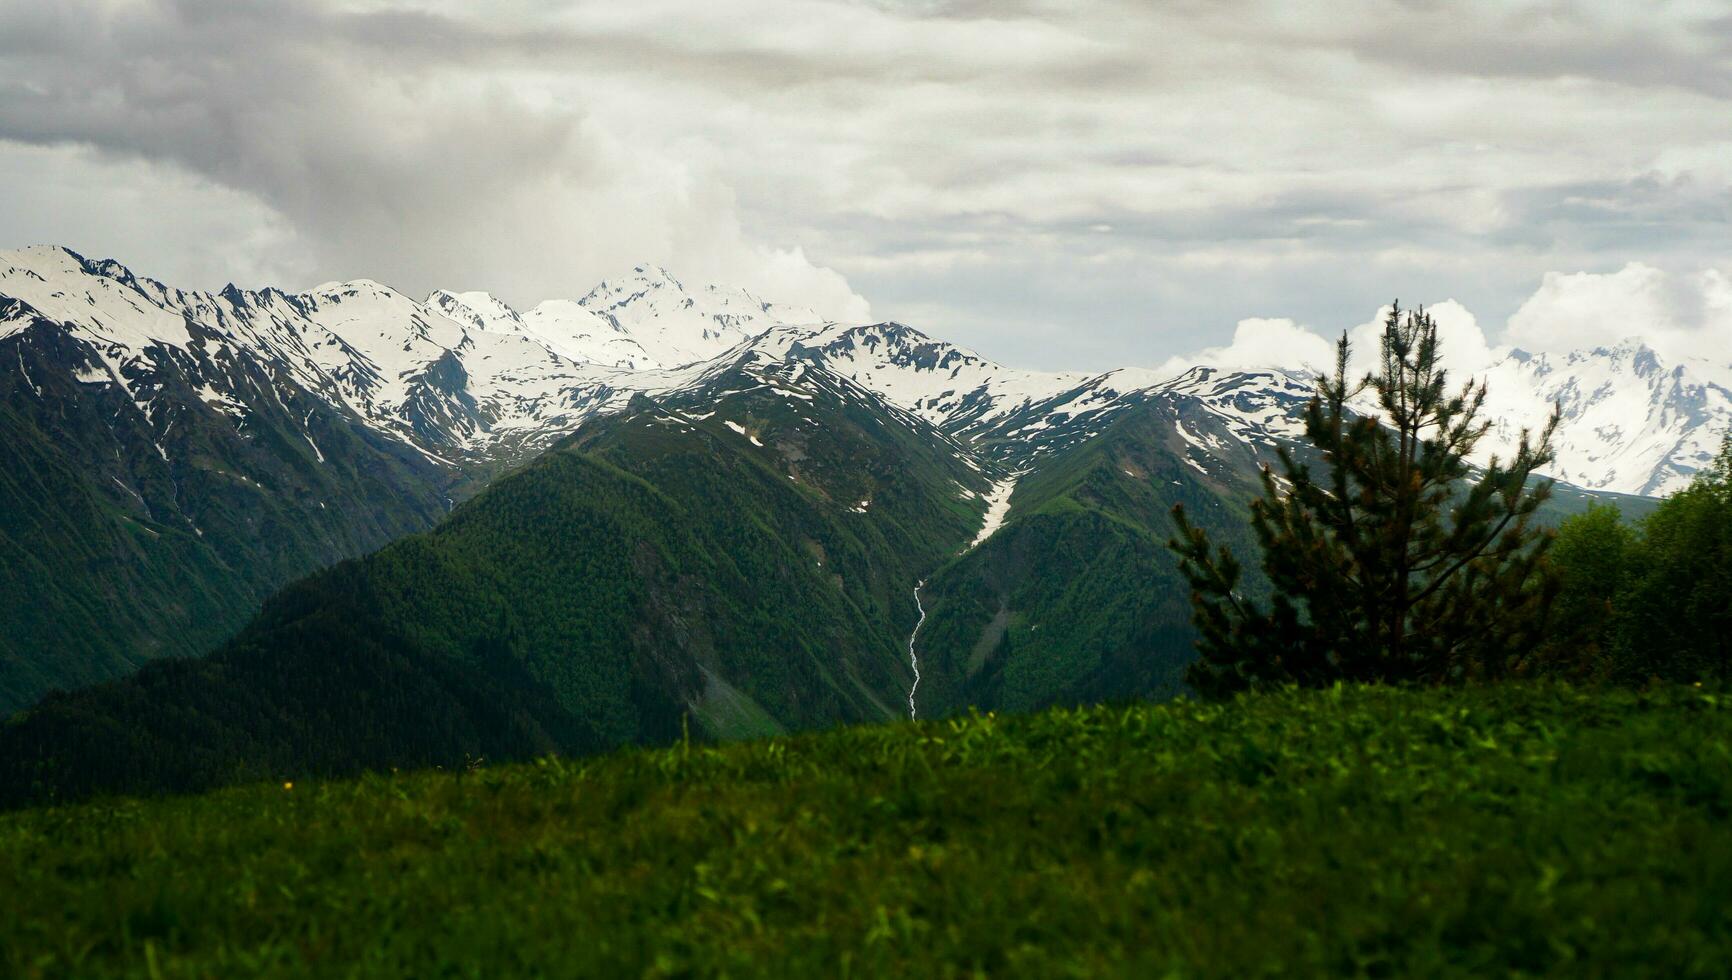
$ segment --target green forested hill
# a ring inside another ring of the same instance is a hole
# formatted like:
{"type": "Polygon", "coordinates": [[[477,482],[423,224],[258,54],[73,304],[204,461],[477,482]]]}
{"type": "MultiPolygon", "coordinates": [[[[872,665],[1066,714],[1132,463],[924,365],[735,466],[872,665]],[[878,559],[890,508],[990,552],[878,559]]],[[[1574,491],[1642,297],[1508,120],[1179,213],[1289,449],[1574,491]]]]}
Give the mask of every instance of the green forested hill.
{"type": "Polygon", "coordinates": [[[1226,704],[1140,705],[893,725],[443,773],[389,773],[346,782],[277,782],[176,799],[107,802],[0,815],[0,972],[8,976],[979,976],[1722,976],[1732,949],[1732,723],[1723,694],[1686,687],[1637,693],[1510,685],[1489,689],[1411,691],[1361,688],[1248,696],[1226,704]]]}
{"type": "Polygon", "coordinates": [[[132,380],[146,406],[108,378],[92,347],[44,321],[0,340],[0,362],[18,367],[0,375],[0,443],[8,454],[0,478],[0,716],[30,703],[52,688],[70,688],[120,676],[157,657],[203,654],[236,632],[271,592],[300,576],[433,524],[446,509],[442,493],[452,474],[334,410],[287,377],[270,377],[258,363],[213,359],[201,348],[154,348],[154,368],[132,380]],[[232,400],[213,404],[199,392],[219,378],[232,400]]]}
{"type": "Polygon", "coordinates": [[[904,645],[915,618],[912,584],[966,541],[980,521],[979,476],[916,419],[893,412],[858,390],[726,374],[703,417],[643,400],[622,416],[598,424],[457,508],[438,528],[301,582],[280,593],[237,638],[206,660],[153,664],[134,678],[49,699],[0,729],[0,798],[10,802],[107,790],[193,789],[248,776],[351,772],[368,766],[458,764],[467,756],[519,757],[697,735],[731,737],[902,715],[911,675],[904,645]]]}
{"type": "Polygon", "coordinates": [[[82,797],[94,792],[192,790],[238,780],[522,758],[692,737],[718,740],[906,715],[913,676],[907,642],[918,618],[912,589],[922,580],[920,717],[1171,696],[1193,654],[1187,590],[1166,547],[1169,508],[1179,502],[1219,539],[1249,549],[1245,515],[1260,456],[1184,397],[1154,397],[1023,465],[1006,524],[980,547],[967,548],[983,518],[982,491],[1003,475],[929,425],[833,375],[792,365],[725,369],[662,403],[639,397],[624,414],[592,422],[563,444],[459,506],[438,527],[287,587],[236,637],[207,658],[156,663],[132,678],[50,698],[0,727],[0,805],[82,797]],[[1185,439],[1217,443],[1206,467],[1185,451],[1185,439]]]}
{"type": "Polygon", "coordinates": [[[1191,430],[1208,433],[1211,422],[1177,399],[1157,398],[1117,416],[1105,430],[1071,448],[1042,460],[1018,483],[1007,524],[980,547],[954,560],[933,576],[924,593],[931,613],[917,644],[924,658],[923,707],[935,716],[975,706],[1007,710],[1167,695],[1180,691],[1184,669],[1194,657],[1188,589],[1164,543],[1171,536],[1170,507],[1179,502],[1226,541],[1249,546],[1246,503],[1255,491],[1257,459],[1250,446],[1208,472],[1189,464],[1174,423],[1182,417],[1191,430]]]}

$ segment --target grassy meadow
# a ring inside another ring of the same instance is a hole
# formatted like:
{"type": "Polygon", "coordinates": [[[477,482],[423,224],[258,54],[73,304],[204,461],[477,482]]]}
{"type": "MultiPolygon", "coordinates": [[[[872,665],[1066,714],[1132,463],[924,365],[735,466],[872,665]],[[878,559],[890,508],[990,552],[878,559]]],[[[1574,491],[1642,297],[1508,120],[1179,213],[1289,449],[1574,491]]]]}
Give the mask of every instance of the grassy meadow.
{"type": "Polygon", "coordinates": [[[1732,956],[1732,717],[1725,694],[1688,687],[1616,694],[1516,684],[1482,689],[1417,691],[1358,687],[1247,696],[1228,703],[1120,706],[865,727],[720,745],[692,745],[464,771],[379,774],[349,781],[245,786],[199,796],[109,801],[0,814],[0,974],[16,977],[744,975],[852,976],[1723,975],[1732,956]]]}

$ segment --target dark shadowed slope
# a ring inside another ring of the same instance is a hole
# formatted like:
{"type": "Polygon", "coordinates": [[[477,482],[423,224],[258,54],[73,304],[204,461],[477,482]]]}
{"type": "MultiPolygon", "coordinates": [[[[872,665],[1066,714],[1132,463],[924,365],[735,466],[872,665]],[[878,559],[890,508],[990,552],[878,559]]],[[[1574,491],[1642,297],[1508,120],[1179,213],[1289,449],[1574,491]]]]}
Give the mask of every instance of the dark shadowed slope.
{"type": "Polygon", "coordinates": [[[67,688],[118,676],[155,657],[202,653],[232,634],[256,610],[261,599],[294,578],[431,525],[443,512],[451,472],[310,395],[291,377],[271,375],[264,364],[245,358],[213,358],[202,346],[148,348],[151,357],[124,364],[128,386],[116,384],[96,347],[12,301],[0,300],[0,317],[29,317],[32,325],[0,339],[0,362],[15,369],[0,373],[0,441],[10,456],[0,471],[0,694],[0,715],[24,706],[51,688],[67,688]]]}

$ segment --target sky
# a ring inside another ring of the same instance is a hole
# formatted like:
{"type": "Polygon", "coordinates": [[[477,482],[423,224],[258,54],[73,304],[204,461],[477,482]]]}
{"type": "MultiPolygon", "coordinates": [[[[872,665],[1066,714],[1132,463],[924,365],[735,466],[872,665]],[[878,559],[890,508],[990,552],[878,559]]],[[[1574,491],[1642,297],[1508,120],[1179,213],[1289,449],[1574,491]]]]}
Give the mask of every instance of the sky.
{"type": "Polygon", "coordinates": [[[843,320],[896,319],[1014,365],[1071,370],[1161,364],[1208,350],[1221,359],[1303,360],[1393,299],[1442,305],[1469,343],[1556,351],[1644,334],[1666,355],[1732,359],[1732,9],[1721,1],[1462,0],[1310,3],[1210,0],[633,0],[629,3],[192,0],[0,0],[0,248],[56,242],[175,284],[304,287],[335,279],[370,277],[409,291],[488,289],[518,307],[580,294],[639,263],[660,264],[687,281],[730,283],[843,320]]]}

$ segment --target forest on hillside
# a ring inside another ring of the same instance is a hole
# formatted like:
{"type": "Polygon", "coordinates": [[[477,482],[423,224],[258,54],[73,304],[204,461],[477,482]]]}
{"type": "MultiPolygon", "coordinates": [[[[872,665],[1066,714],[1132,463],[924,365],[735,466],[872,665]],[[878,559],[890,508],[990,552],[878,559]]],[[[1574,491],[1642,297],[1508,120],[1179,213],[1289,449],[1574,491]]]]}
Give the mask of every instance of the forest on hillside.
{"type": "Polygon", "coordinates": [[[1506,463],[1483,469],[1467,463],[1478,433],[1474,387],[1447,389],[1425,317],[1392,320],[1378,388],[1392,426],[1349,411],[1346,374],[1323,379],[1306,415],[1307,441],[1279,449],[1275,466],[1201,476],[1170,448],[1183,409],[1156,399],[1021,481],[1008,525],[979,547],[964,547],[979,516],[955,488],[980,479],[931,437],[857,400],[799,402],[732,380],[727,412],[764,437],[744,440],[715,420],[695,425],[653,403],[583,433],[465,503],[438,527],[285,588],[239,636],[209,656],[152,663],[129,679],[51,696],[0,724],[0,807],[123,793],[192,792],[233,783],[589,754],[627,745],[759,736],[902,716],[913,685],[910,654],[923,660],[920,717],[1360,682],[1429,686],[1554,680],[1596,687],[1725,681],[1732,628],[1732,442],[1689,486],[1633,520],[1606,503],[1563,518],[1543,478],[1547,432],[1506,463]],[[914,584],[923,578],[927,617],[915,631],[914,584]]]}

